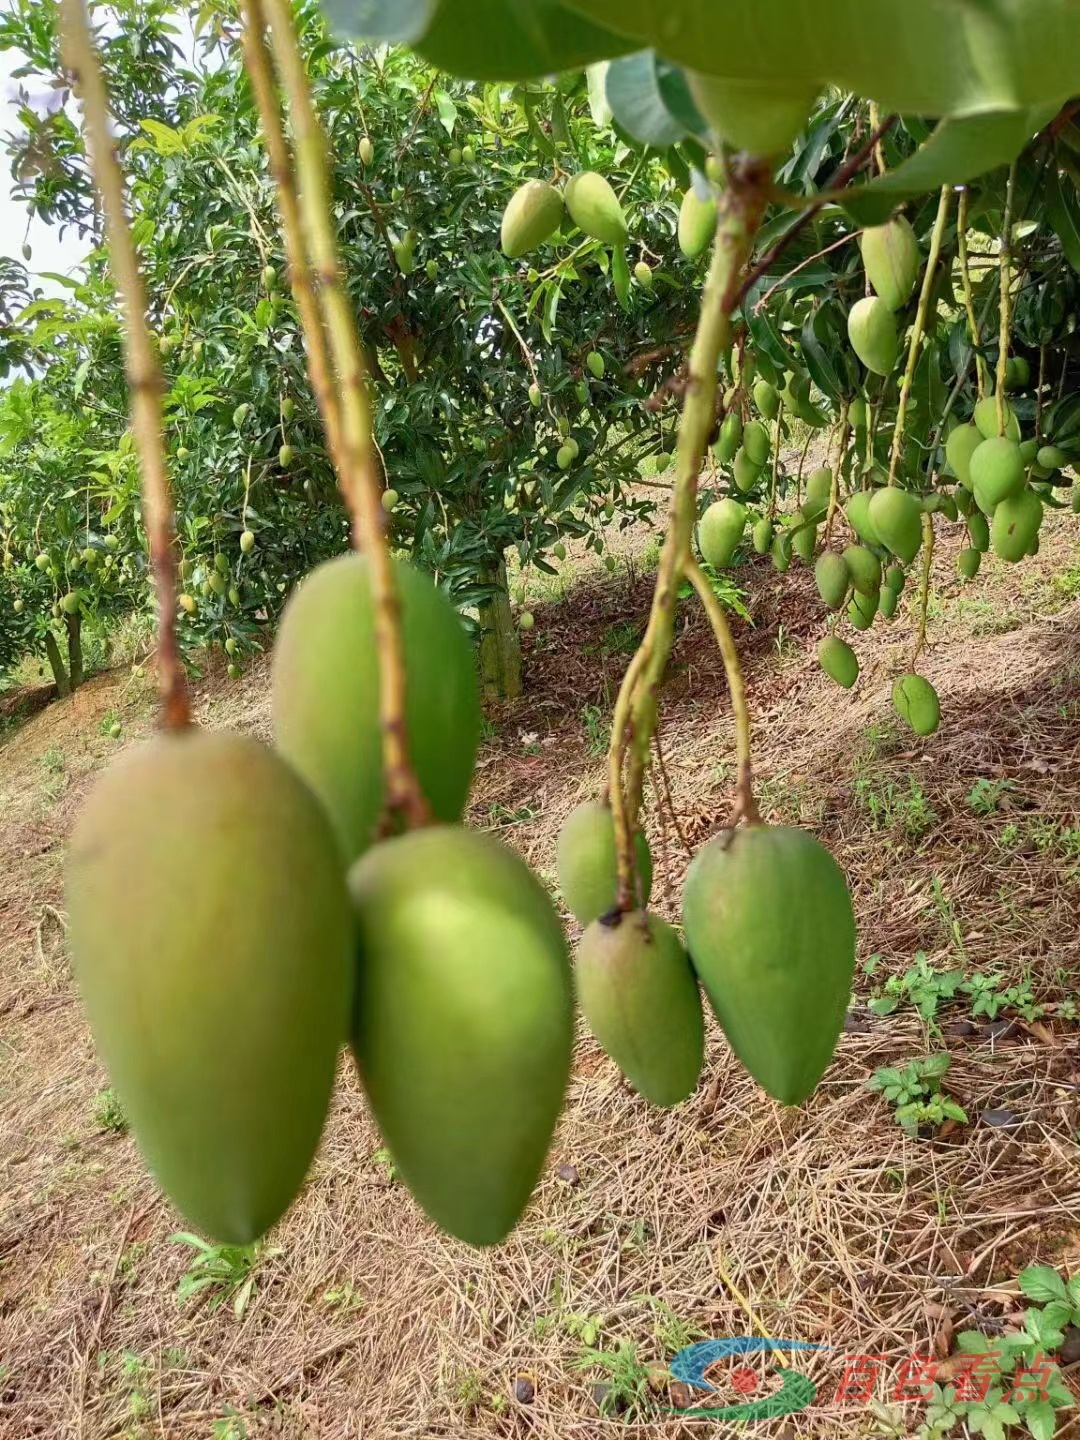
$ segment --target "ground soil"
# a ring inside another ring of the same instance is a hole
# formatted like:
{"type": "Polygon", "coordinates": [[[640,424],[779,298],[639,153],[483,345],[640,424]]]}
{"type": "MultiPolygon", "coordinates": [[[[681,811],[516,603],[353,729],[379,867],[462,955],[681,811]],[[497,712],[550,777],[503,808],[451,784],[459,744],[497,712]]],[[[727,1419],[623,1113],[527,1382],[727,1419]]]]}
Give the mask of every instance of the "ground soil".
{"type": "MultiPolygon", "coordinates": [[[[96,677],[71,698],[4,719],[0,755],[0,1440],[45,1436],[171,1440],[439,1436],[692,1436],[719,1432],[677,1413],[686,1393],[666,1382],[662,1365],[692,1338],[763,1333],[831,1346],[798,1363],[819,1386],[810,1410],[756,1427],[762,1437],[913,1434],[922,1409],[910,1402],[886,1425],[865,1403],[835,1398],[848,1355],[880,1355],[875,1401],[887,1404],[902,1360],[918,1350],[946,1365],[958,1331],[998,1333],[1019,1323],[1018,1270],[1037,1260],[1080,1271],[1080,1035],[1068,1002],[1076,998],[1080,861],[1080,554],[1074,519],[1049,524],[1040,554],[1022,568],[990,564],[972,586],[955,579],[960,528],[946,526],[931,575],[929,644],[921,666],[942,694],[941,730],[919,741],[894,720],[888,688],[912,652],[915,588],[910,582],[895,621],[856,638],[863,674],[850,695],[819,672],[812,652],[826,622],[808,570],[781,577],[763,560],[735,571],[752,620],[735,625],[753,706],[758,797],[768,820],[808,825],[828,843],[851,879],[858,917],[860,973],[846,1032],[817,1095],[796,1111],[773,1104],[743,1072],[714,1027],[698,1094],[670,1112],[647,1107],[582,1032],[566,1111],[533,1205],[505,1245],[477,1253],[434,1232],[399,1184],[347,1063],[306,1192],[263,1249],[243,1314],[212,1290],[181,1304],[176,1288],[194,1258],[126,1133],[108,1128],[107,1086],[69,977],[61,883],[64,840],[92,773],[152,728],[150,678],[125,669],[96,677]],[[969,1119],[909,1137],[866,1083],[875,1070],[946,1048],[953,1061],[944,1086],[969,1119]],[[995,994],[1028,983],[1029,1019],[1007,1004],[991,1021],[962,998],[945,1004],[930,1027],[906,997],[886,1016],[870,1003],[921,954],[932,969],[996,975],[995,994]],[[601,1413],[613,1363],[640,1391],[631,1410],[601,1413]]],[[[525,695],[489,718],[470,818],[514,844],[552,885],[554,838],[565,814],[604,783],[602,751],[615,689],[648,607],[647,536],[612,536],[615,576],[578,564],[558,595],[520,578],[537,625],[525,638],[525,695]]],[[[674,919],[686,852],[724,822],[731,801],[732,727],[721,665],[700,611],[683,603],[648,811],[659,908],[674,919]]],[[[197,684],[200,719],[268,734],[267,668],[258,661],[234,684],[213,665],[197,684]]],[[[747,1398],[720,1369],[720,1404],[747,1398]]],[[[778,1382],[748,1361],[759,1395],[778,1382]]],[[[197,884],[197,856],[176,862],[197,884]]]]}

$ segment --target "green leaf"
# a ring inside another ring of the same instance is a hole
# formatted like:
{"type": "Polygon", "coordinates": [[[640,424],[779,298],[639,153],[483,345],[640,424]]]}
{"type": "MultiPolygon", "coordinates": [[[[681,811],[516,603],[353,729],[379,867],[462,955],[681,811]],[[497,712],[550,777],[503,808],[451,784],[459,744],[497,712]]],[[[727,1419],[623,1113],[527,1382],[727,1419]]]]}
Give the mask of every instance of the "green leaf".
{"type": "Polygon", "coordinates": [[[1080,199],[1074,185],[1064,181],[1054,171],[1048,175],[1042,198],[1046,213],[1051,225],[1061,242],[1062,248],[1069,263],[1076,272],[1080,274],[1080,199]]]}
{"type": "Polygon", "coordinates": [[[606,100],[615,120],[636,141],[659,148],[666,148],[683,137],[686,128],[669,110],[660,87],[654,51],[647,50],[612,61],[607,68],[605,87],[606,100]]]}
{"type": "Polygon", "coordinates": [[[1024,1407],[1023,1422],[1034,1440],[1053,1440],[1057,1425],[1057,1421],[1053,1405],[1047,1400],[1040,1399],[1024,1407]]]}
{"type": "Polygon", "coordinates": [[[611,124],[612,112],[606,96],[606,77],[609,66],[608,61],[599,61],[587,67],[586,75],[589,105],[593,121],[598,129],[605,129],[611,124]]]}
{"type": "Polygon", "coordinates": [[[909,159],[874,181],[836,197],[845,212],[860,225],[882,224],[902,201],[940,189],[942,185],[966,182],[1012,161],[1055,112],[1056,106],[943,120],[928,139],[909,159]]]}
{"type": "Polygon", "coordinates": [[[614,249],[612,255],[612,278],[617,298],[622,308],[627,311],[631,309],[630,292],[630,273],[625,248],[620,246],[614,249]]]}
{"type": "Polygon", "coordinates": [[[1068,1293],[1064,1279],[1055,1268],[1048,1266],[1032,1266],[1022,1270],[1017,1280],[1022,1293],[1028,1298],[1037,1302],[1068,1299],[1068,1293]]]}
{"type": "Polygon", "coordinates": [[[449,94],[442,90],[438,90],[435,94],[435,101],[440,121],[449,136],[452,136],[458,116],[458,109],[449,94]]]}
{"type": "Polygon", "coordinates": [[[640,47],[552,0],[441,0],[433,6],[430,0],[323,0],[323,8],[333,29],[356,38],[406,41],[438,68],[476,80],[511,80],[537,78],[614,57],[640,47]]]}
{"type": "Polygon", "coordinates": [[[694,0],[566,0],[573,8],[686,66],[725,78],[768,82],[794,92],[831,85],[874,98],[882,108],[926,116],[960,116],[1046,104],[1060,105],[1080,88],[1080,51],[1074,0],[984,0],[942,5],[939,0],[909,0],[903,5],[852,5],[849,0],[762,0],[744,4],[694,0]]]}

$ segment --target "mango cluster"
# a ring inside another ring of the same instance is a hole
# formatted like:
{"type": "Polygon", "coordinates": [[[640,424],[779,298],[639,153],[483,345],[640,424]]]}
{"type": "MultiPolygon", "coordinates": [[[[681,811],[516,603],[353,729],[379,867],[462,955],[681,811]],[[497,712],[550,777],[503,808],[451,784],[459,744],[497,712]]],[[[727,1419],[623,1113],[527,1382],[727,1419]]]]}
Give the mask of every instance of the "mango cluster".
{"type": "Polygon", "coordinates": [[[412,1193],[438,1225],[472,1244],[494,1243],[510,1231],[535,1185],[564,1098],[573,1039],[572,980],[561,922],[547,894],[525,864],[497,840],[459,825],[472,779],[480,728],[479,690],[471,648],[453,606],[425,575],[395,561],[407,688],[404,724],[411,761],[434,823],[386,836],[375,619],[366,559],[350,554],[314,570],[289,600],[278,637],[273,666],[274,748],[242,736],[187,728],[162,735],[103,774],[79,816],[67,862],[67,892],[75,969],[95,1039],[147,1161],[169,1196],[191,1223],[220,1242],[250,1243],[281,1217],[302,1185],[323,1130],[342,1044],[349,1045],[376,1121],[412,1193]]]}
{"type": "Polygon", "coordinates": [[[652,865],[644,835],[635,834],[636,904],[629,912],[618,907],[614,818],[606,802],[587,802],[571,812],[560,833],[557,857],[558,879],[566,903],[584,928],[577,950],[575,977],[580,1008],[597,1041],[643,1098],[664,1107],[684,1101],[697,1087],[704,1056],[703,990],[737,1057],[768,1093],[785,1104],[798,1104],[812,1094],[832,1055],[846,1012],[854,967],[855,930],[849,893],[843,875],[826,849],[804,830],[755,824],[722,831],[702,848],[689,867],[683,889],[683,935],[649,909],[652,865]]]}
{"type": "MultiPolygon", "coordinates": [[[[534,179],[521,184],[507,204],[501,221],[501,243],[504,254],[510,259],[518,259],[540,247],[559,231],[567,218],[586,235],[605,244],[620,247],[626,244],[629,233],[624,211],[614,190],[606,178],[594,171],[585,171],[572,176],[562,191],[550,183],[534,179]]],[[[646,264],[647,278],[638,275],[639,282],[647,288],[651,283],[651,271],[646,264]]]]}

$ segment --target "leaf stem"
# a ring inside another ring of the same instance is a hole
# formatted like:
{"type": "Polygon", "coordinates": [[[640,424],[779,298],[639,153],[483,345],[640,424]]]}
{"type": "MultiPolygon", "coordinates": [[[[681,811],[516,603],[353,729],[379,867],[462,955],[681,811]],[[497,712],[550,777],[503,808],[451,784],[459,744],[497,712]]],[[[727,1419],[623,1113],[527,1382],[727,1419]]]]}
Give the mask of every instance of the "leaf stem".
{"type": "Polygon", "coordinates": [[[405,671],[400,608],[383,522],[380,475],[373,444],[371,412],[356,320],[342,282],[334,230],[332,197],[325,139],[315,108],[288,0],[264,0],[278,74],[287,99],[294,142],[300,216],[308,261],[317,278],[317,293],[335,373],[341,415],[339,481],[350,513],[354,545],[368,556],[379,676],[379,705],[387,815],[402,817],[411,827],[428,823],[429,811],[409,762],[405,716],[405,671]]]}
{"type": "Polygon", "coordinates": [[[81,102],[92,176],[101,201],[111,266],[122,310],[125,373],[129,396],[130,422],[140,461],[146,532],[157,600],[157,664],[163,729],[181,729],[191,724],[190,700],[177,642],[177,573],[172,501],[162,433],[162,400],[164,382],[147,319],[147,298],[126,211],[123,177],[110,127],[108,97],[83,0],[61,0],[60,12],[64,61],[74,76],[75,88],[81,102]]]}
{"type": "Polygon", "coordinates": [[[923,335],[925,331],[935,279],[935,275],[950,206],[951,187],[947,185],[942,187],[916,314],[910,337],[906,365],[901,387],[890,457],[888,484],[892,487],[896,482],[908,406],[923,335]]]}

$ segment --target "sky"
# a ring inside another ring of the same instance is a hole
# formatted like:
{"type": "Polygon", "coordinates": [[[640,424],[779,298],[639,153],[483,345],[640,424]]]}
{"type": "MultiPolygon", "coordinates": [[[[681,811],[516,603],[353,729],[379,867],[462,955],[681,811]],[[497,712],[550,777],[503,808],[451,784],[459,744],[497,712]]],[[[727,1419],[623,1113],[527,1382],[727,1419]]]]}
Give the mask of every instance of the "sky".
{"type": "MultiPolygon", "coordinates": [[[[0,251],[10,258],[21,258],[21,247],[25,238],[30,242],[32,253],[28,264],[32,285],[39,284],[45,293],[58,293],[60,289],[55,283],[36,279],[39,271],[69,274],[78,268],[86,251],[86,245],[72,229],[63,234],[34,218],[27,233],[26,207],[11,197],[12,181],[6,156],[0,174],[0,251]]],[[[18,65],[19,58],[13,51],[0,52],[0,133],[7,134],[17,129],[16,93],[19,82],[12,79],[12,72],[18,65]]]]}

